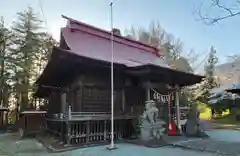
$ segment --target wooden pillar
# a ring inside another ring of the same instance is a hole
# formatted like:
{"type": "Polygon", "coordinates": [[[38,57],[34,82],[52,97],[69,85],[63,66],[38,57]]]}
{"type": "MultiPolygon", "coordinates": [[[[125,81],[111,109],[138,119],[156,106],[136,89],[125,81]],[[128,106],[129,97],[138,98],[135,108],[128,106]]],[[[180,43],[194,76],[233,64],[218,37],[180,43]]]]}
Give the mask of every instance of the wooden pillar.
{"type": "Polygon", "coordinates": [[[79,95],[77,99],[78,109],[79,112],[83,111],[83,85],[81,85],[79,89],[79,95]]]}
{"type": "Polygon", "coordinates": [[[150,91],[151,91],[149,87],[147,89],[147,100],[151,100],[151,98],[150,91]]]}
{"type": "Polygon", "coordinates": [[[150,93],[151,89],[151,84],[148,80],[148,82],[146,82],[145,81],[144,86],[146,90],[146,101],[151,100],[151,97],[150,93]]]}
{"type": "Polygon", "coordinates": [[[123,87],[122,92],[122,112],[125,112],[125,89],[123,87]]]}
{"type": "Polygon", "coordinates": [[[0,110],[0,121],[1,119],[0,124],[0,129],[4,124],[3,113],[4,112],[0,110]]]}
{"type": "Polygon", "coordinates": [[[175,98],[176,113],[177,121],[177,126],[179,129],[181,134],[181,132],[180,117],[180,113],[179,100],[179,87],[180,86],[176,85],[175,98]]]}
{"type": "Polygon", "coordinates": [[[90,120],[86,121],[86,143],[89,143],[91,141],[90,138],[90,121],[88,121],[90,120]]]}
{"type": "Polygon", "coordinates": [[[68,113],[68,120],[72,120],[72,109],[70,105],[69,104],[68,113]]]}
{"type": "Polygon", "coordinates": [[[5,117],[4,118],[4,123],[6,127],[8,124],[8,111],[5,111],[4,113],[5,117]]]}
{"type": "Polygon", "coordinates": [[[71,143],[72,136],[71,135],[72,131],[70,122],[66,122],[67,128],[67,145],[70,145],[71,143]]]}
{"type": "Polygon", "coordinates": [[[67,108],[66,101],[66,93],[62,93],[61,96],[61,111],[62,113],[66,113],[66,106],[67,108]]]}

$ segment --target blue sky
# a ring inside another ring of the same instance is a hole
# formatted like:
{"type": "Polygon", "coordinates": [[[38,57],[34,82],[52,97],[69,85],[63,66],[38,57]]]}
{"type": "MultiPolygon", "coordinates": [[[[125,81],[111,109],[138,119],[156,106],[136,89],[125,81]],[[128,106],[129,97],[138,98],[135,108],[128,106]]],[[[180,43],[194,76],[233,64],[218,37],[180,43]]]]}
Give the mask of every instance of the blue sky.
{"type": "MultiPolygon", "coordinates": [[[[214,26],[207,26],[203,24],[203,22],[195,20],[197,17],[194,13],[199,4],[196,0],[116,0],[114,7],[114,27],[120,28],[123,32],[132,26],[143,27],[147,27],[151,21],[159,21],[162,27],[167,31],[171,33],[176,37],[178,37],[183,41],[186,52],[192,48],[197,52],[201,53],[202,58],[206,55],[212,44],[216,49],[221,62],[223,62],[227,56],[239,53],[239,45],[238,47],[240,31],[237,31],[240,26],[240,21],[238,17],[223,21],[219,24],[214,26]]],[[[105,29],[109,29],[109,4],[110,0],[41,0],[44,12],[47,19],[48,27],[49,30],[55,38],[59,39],[59,28],[65,25],[66,21],[61,18],[61,14],[63,14],[82,21],[105,29]]],[[[37,0],[6,0],[0,3],[0,15],[3,15],[8,25],[16,18],[16,12],[22,11],[27,8],[28,5],[33,7],[40,15],[42,17],[40,6],[37,0]]]]}

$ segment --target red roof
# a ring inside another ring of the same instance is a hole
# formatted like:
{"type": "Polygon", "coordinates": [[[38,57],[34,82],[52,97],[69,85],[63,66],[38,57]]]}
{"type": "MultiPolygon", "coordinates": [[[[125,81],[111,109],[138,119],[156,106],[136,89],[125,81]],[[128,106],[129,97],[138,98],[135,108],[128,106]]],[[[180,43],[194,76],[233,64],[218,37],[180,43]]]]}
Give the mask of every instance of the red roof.
{"type": "MultiPolygon", "coordinates": [[[[64,16],[63,17],[68,20],[68,24],[66,28],[62,28],[62,36],[61,40],[64,39],[67,45],[73,53],[77,54],[77,55],[94,59],[99,60],[110,62],[111,60],[111,32],[100,29],[86,24],[64,16]]],[[[150,64],[159,66],[164,67],[169,67],[160,57],[155,55],[159,52],[157,48],[126,38],[118,35],[114,35],[114,62],[117,63],[123,64],[130,67],[143,65],[150,64]]]]}
{"type": "MultiPolygon", "coordinates": [[[[52,59],[48,63],[42,74],[39,78],[36,83],[47,86],[58,86],[62,81],[60,77],[64,74],[68,73],[68,68],[71,68],[75,65],[68,62],[66,66],[59,66],[59,63],[63,63],[62,62],[61,58],[67,58],[71,63],[71,59],[77,55],[81,57],[79,60],[83,61],[85,57],[95,61],[95,62],[108,63],[108,66],[111,61],[111,32],[94,27],[67,17],[63,16],[64,18],[68,20],[68,25],[61,29],[61,40],[59,48],[53,48],[52,59]],[[68,53],[73,53],[74,55],[68,55],[68,53]],[[63,54],[59,54],[60,51],[63,54]]],[[[192,84],[200,82],[202,77],[191,74],[173,70],[167,64],[163,59],[156,55],[159,52],[157,48],[117,35],[114,35],[114,62],[122,67],[134,67],[132,68],[125,68],[134,75],[141,76],[150,76],[152,80],[160,81],[171,84],[178,84],[183,85],[192,84]],[[143,70],[148,71],[143,74],[138,70],[143,70]]],[[[38,89],[36,95],[40,97],[42,93],[49,94],[44,90],[38,89]]]]}
{"type": "MultiPolygon", "coordinates": [[[[101,29],[91,25],[84,23],[62,15],[62,17],[68,20],[68,27],[70,27],[73,29],[81,30],[89,33],[93,35],[111,40],[111,32],[106,30],[101,29]]],[[[159,50],[155,47],[149,45],[126,37],[124,37],[120,35],[114,34],[114,41],[117,42],[122,43],[126,45],[132,46],[141,49],[145,49],[146,51],[159,54],[159,50]]]]}

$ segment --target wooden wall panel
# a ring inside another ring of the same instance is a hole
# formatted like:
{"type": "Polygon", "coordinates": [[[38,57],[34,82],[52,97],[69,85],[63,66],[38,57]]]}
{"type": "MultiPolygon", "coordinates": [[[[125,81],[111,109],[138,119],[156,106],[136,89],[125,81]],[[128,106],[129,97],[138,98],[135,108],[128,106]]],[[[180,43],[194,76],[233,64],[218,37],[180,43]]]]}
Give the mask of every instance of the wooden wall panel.
{"type": "MultiPolygon", "coordinates": [[[[75,79],[69,86],[69,90],[68,96],[69,102],[71,102],[72,107],[72,111],[85,111],[92,112],[90,111],[105,112],[109,112],[111,109],[111,91],[110,70],[91,70],[80,73],[79,74],[75,79]]],[[[123,87],[124,86],[125,78],[123,74],[116,73],[115,76],[114,82],[116,90],[120,90],[115,93],[115,110],[120,110],[122,106],[122,92],[120,91],[123,87]]]]}
{"type": "Polygon", "coordinates": [[[109,112],[111,109],[111,103],[110,105],[111,99],[111,93],[109,89],[100,88],[90,87],[84,87],[83,90],[83,107],[82,105],[83,111],[90,112],[109,112]]]}
{"type": "Polygon", "coordinates": [[[55,113],[60,113],[61,111],[61,96],[60,92],[52,91],[51,94],[50,93],[48,100],[49,98],[48,107],[48,111],[50,114],[55,113]]]}
{"type": "Polygon", "coordinates": [[[134,107],[135,110],[132,111],[141,112],[142,110],[140,109],[144,108],[144,106],[146,98],[146,91],[143,87],[137,86],[133,87],[135,86],[130,86],[125,88],[125,95],[126,107],[126,111],[131,111],[131,107],[134,107]]]}
{"type": "MultiPolygon", "coordinates": [[[[87,87],[84,87],[83,90],[83,101],[82,110],[88,112],[110,112],[111,110],[111,90],[108,88],[87,87]]],[[[119,112],[121,111],[122,99],[122,94],[121,90],[116,90],[114,96],[114,107],[115,112],[119,112]]]]}
{"type": "Polygon", "coordinates": [[[74,98],[75,110],[73,110],[77,112],[82,111],[82,95],[83,91],[82,93],[82,87],[77,88],[74,92],[75,94],[74,98]]]}

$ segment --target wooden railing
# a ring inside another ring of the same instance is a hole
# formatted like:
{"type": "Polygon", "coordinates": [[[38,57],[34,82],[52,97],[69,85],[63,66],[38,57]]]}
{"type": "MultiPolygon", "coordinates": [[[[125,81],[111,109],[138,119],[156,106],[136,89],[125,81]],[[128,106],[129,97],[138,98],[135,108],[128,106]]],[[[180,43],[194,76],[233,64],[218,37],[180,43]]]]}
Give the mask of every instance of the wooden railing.
{"type": "MultiPolygon", "coordinates": [[[[47,125],[48,131],[58,137],[62,141],[66,144],[90,144],[102,142],[110,140],[111,134],[111,119],[110,121],[111,114],[103,112],[72,112],[71,114],[72,116],[70,121],[67,116],[65,119],[55,118],[47,118],[47,125]]],[[[114,117],[114,139],[120,139],[129,138],[135,133],[132,122],[136,118],[128,115],[120,115],[114,117]]]]}

